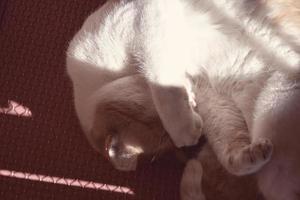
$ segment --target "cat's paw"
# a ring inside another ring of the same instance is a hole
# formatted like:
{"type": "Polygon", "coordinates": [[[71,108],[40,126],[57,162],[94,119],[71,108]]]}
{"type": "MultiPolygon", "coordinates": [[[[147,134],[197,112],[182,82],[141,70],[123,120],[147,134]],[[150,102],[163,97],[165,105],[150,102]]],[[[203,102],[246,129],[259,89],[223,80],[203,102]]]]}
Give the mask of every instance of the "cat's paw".
{"type": "Polygon", "coordinates": [[[238,153],[236,155],[235,161],[230,161],[232,162],[236,162],[236,170],[232,173],[239,175],[244,175],[253,173],[257,171],[269,161],[272,155],[273,149],[273,145],[271,141],[267,139],[260,139],[256,141],[245,147],[238,153]]]}
{"type": "Polygon", "coordinates": [[[251,160],[252,163],[258,162],[260,161],[265,163],[270,160],[273,150],[273,145],[271,141],[267,139],[261,139],[251,144],[250,147],[253,157],[251,160]]]}
{"type": "Polygon", "coordinates": [[[189,124],[189,126],[184,128],[180,130],[178,130],[178,132],[172,135],[171,136],[173,142],[176,147],[190,146],[195,145],[197,144],[202,134],[203,121],[200,115],[194,112],[193,113],[193,123],[189,124]]]}

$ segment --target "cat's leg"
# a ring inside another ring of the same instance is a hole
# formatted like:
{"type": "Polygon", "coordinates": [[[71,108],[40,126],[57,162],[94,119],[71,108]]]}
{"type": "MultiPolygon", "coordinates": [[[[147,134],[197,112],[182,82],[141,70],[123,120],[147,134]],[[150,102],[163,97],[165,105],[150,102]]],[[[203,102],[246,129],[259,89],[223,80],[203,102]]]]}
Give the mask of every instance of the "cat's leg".
{"type": "Polygon", "coordinates": [[[142,20],[138,22],[140,31],[138,47],[142,53],[141,58],[142,62],[140,66],[148,81],[154,103],[164,127],[177,147],[187,146],[196,144],[201,135],[202,120],[200,116],[193,111],[193,96],[189,89],[186,75],[189,68],[196,65],[191,57],[192,40],[187,41],[187,37],[193,37],[186,22],[185,7],[182,1],[162,0],[164,1],[145,1],[142,7],[142,20]]]}
{"type": "Polygon", "coordinates": [[[204,200],[206,199],[202,191],[202,178],[203,170],[200,161],[196,160],[197,159],[193,159],[188,161],[185,167],[182,178],[180,186],[180,190],[181,200],[204,200]]]}
{"type": "Polygon", "coordinates": [[[232,100],[226,97],[219,95],[211,90],[210,92],[202,93],[197,97],[197,105],[200,113],[203,117],[204,121],[204,132],[205,132],[209,142],[217,156],[218,159],[225,168],[231,173],[237,175],[243,175],[255,172],[268,162],[272,153],[272,145],[270,141],[266,139],[262,139],[252,142],[243,116],[240,110],[236,106],[232,100]]]}
{"type": "Polygon", "coordinates": [[[154,104],[164,127],[177,147],[188,146],[196,144],[201,135],[202,125],[203,124],[202,119],[199,114],[194,111],[193,107],[195,107],[195,98],[192,91],[190,80],[186,77],[186,73],[184,67],[185,64],[180,58],[176,59],[172,56],[168,55],[163,55],[163,59],[152,55],[146,63],[157,63],[149,66],[146,70],[146,76],[154,104]],[[177,59],[179,63],[176,63],[177,59]],[[168,61],[161,61],[166,60],[168,61]]]}
{"type": "Polygon", "coordinates": [[[169,134],[174,143],[178,147],[187,146],[196,144],[201,135],[202,123],[202,118],[194,111],[190,102],[187,90],[184,86],[165,86],[158,83],[153,83],[151,82],[149,83],[153,100],[158,113],[165,128],[169,134]]]}

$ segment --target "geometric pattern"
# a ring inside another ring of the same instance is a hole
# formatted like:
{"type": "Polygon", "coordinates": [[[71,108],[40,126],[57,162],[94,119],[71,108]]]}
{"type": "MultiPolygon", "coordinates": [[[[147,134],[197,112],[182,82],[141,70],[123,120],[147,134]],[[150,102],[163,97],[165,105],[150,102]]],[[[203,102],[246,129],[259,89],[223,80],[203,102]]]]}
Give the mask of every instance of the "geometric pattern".
{"type": "Polygon", "coordinates": [[[6,170],[0,169],[0,176],[10,177],[14,178],[23,179],[34,181],[36,181],[50,183],[76,187],[87,188],[112,192],[116,192],[125,194],[134,195],[134,192],[130,189],[126,187],[117,186],[108,184],[98,183],[90,181],[86,181],[82,180],[65,178],[35,174],[21,172],[6,170]]]}
{"type": "Polygon", "coordinates": [[[8,102],[8,106],[6,107],[0,107],[0,113],[5,114],[12,115],[20,117],[31,117],[32,115],[30,109],[14,101],[9,100],[8,102]]]}

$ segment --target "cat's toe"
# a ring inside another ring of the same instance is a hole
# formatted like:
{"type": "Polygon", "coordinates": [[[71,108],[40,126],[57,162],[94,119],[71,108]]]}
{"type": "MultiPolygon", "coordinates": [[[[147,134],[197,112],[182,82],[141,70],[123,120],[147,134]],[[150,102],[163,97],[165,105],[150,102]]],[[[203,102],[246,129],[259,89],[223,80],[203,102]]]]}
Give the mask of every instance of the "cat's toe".
{"type": "Polygon", "coordinates": [[[202,134],[203,121],[200,115],[194,112],[193,111],[192,115],[191,120],[187,121],[180,126],[177,129],[170,132],[170,135],[175,146],[177,147],[192,146],[197,144],[202,134]]]}
{"type": "Polygon", "coordinates": [[[273,145],[271,141],[267,139],[261,139],[255,142],[251,145],[251,149],[252,153],[251,153],[254,160],[254,161],[256,160],[260,162],[266,163],[271,157],[273,150],[273,145]]]}
{"type": "Polygon", "coordinates": [[[236,174],[240,175],[244,175],[253,173],[257,171],[269,161],[271,157],[273,151],[273,147],[272,142],[266,139],[261,139],[252,143],[241,151],[241,154],[238,154],[237,159],[238,166],[239,166],[236,174]]]}

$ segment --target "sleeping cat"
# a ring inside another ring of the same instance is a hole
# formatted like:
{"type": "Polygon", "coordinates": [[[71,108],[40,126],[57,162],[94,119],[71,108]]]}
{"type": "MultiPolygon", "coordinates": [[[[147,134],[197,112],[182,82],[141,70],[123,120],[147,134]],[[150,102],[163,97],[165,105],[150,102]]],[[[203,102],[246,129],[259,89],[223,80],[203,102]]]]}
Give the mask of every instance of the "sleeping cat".
{"type": "Polygon", "coordinates": [[[219,123],[216,133],[218,137],[209,139],[218,158],[227,170],[234,174],[241,175],[255,172],[270,160],[272,152],[272,142],[276,148],[270,163],[260,171],[258,179],[265,194],[271,194],[268,199],[283,199],[270,190],[281,190],[286,199],[292,200],[297,199],[299,176],[296,166],[299,166],[299,159],[294,159],[293,150],[296,146],[296,141],[291,140],[297,132],[297,111],[299,59],[298,47],[293,40],[293,33],[288,34],[281,31],[268,18],[268,9],[260,0],[184,0],[111,0],[87,19],[82,28],[73,39],[68,50],[67,67],[74,86],[75,106],[81,124],[91,144],[98,150],[103,144],[106,136],[92,127],[97,124],[96,109],[101,99],[101,90],[106,84],[126,75],[142,74],[149,86],[154,104],[163,124],[177,147],[194,144],[201,135],[202,119],[194,110],[195,102],[192,86],[194,77],[199,77],[207,83],[209,87],[214,89],[212,95],[219,95],[228,100],[230,106],[234,106],[233,110],[222,107],[204,111],[203,114],[212,112],[218,117],[203,119],[213,125],[219,123]],[[289,150],[284,151],[288,156],[284,157],[279,151],[282,147],[280,141],[289,141],[289,150]],[[274,182],[277,178],[283,181],[274,187],[274,182]],[[281,168],[286,169],[283,176],[281,168]],[[287,129],[292,126],[296,131],[287,129]]]}
{"type": "MultiPolygon", "coordinates": [[[[113,0],[107,2],[104,6],[94,13],[87,19],[82,28],[73,39],[68,50],[67,64],[68,72],[74,83],[75,106],[81,123],[91,143],[99,140],[101,133],[92,132],[93,118],[98,99],[98,90],[107,83],[124,76],[137,73],[143,74],[148,83],[157,110],[165,128],[177,146],[191,145],[196,143],[201,134],[202,118],[194,112],[190,102],[194,101],[188,76],[195,76],[206,74],[217,84],[232,76],[240,77],[245,76],[243,80],[251,79],[264,80],[269,75],[264,72],[269,70],[255,55],[249,46],[246,38],[242,48],[238,47],[242,36],[239,31],[233,31],[240,26],[227,21],[211,1],[153,0],[149,1],[143,0],[113,0]],[[245,58],[248,65],[255,64],[255,68],[242,66],[245,58]],[[227,43],[226,32],[234,35],[227,43]],[[227,52],[233,54],[228,59],[227,52]]],[[[266,163],[270,157],[272,149],[269,141],[262,139],[256,141],[254,146],[248,150],[261,154],[266,148],[266,157],[255,162],[244,173],[250,173],[266,163]]],[[[224,1],[223,4],[233,13],[241,10],[246,2],[233,3],[224,1]]],[[[285,46],[278,51],[280,55],[284,53],[295,60],[289,48],[285,46]]],[[[237,85],[243,87],[247,85],[246,81],[237,85]]],[[[242,90],[233,86],[232,91],[242,90]]],[[[276,41],[274,45],[281,45],[281,41],[276,41]]]]}

